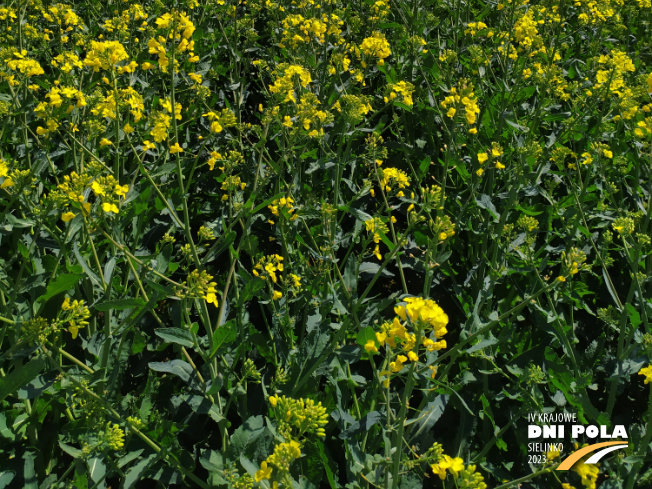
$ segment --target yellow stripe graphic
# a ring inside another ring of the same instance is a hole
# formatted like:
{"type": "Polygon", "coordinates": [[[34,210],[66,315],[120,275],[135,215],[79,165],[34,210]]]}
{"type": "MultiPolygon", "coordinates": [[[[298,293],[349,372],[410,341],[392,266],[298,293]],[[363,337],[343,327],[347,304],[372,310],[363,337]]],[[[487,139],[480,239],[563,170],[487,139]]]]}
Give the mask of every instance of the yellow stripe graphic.
{"type": "Polygon", "coordinates": [[[567,457],[558,467],[556,470],[568,470],[580,459],[587,454],[597,450],[601,448],[616,445],[622,445],[626,443],[622,441],[614,441],[612,442],[604,442],[590,445],[581,449],[567,457]]]}

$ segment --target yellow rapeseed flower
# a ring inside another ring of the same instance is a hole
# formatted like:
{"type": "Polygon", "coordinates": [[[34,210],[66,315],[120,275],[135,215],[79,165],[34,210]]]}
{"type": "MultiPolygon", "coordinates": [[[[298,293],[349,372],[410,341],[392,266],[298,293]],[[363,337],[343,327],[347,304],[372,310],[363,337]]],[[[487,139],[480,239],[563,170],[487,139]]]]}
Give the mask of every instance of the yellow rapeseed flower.
{"type": "Polygon", "coordinates": [[[648,365],[650,366],[641,369],[638,374],[641,375],[645,376],[645,378],[644,383],[647,384],[651,382],[652,380],[652,365],[648,365]]]}

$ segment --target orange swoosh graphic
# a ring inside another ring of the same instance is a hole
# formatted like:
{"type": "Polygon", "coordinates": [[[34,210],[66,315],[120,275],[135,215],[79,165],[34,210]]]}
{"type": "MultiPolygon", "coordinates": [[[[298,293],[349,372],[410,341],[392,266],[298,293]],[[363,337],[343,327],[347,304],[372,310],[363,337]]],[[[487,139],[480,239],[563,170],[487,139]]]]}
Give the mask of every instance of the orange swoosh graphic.
{"type": "Polygon", "coordinates": [[[590,445],[581,449],[567,457],[558,467],[556,470],[568,470],[580,459],[585,455],[589,453],[597,450],[601,448],[616,445],[621,445],[626,444],[626,442],[620,441],[616,441],[612,442],[604,442],[590,445]]]}

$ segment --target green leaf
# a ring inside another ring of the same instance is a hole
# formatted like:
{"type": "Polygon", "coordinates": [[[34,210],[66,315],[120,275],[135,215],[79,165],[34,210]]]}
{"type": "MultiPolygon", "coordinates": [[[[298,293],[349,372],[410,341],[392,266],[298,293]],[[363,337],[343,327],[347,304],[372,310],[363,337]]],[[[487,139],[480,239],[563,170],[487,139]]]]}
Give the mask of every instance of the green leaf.
{"type": "Polygon", "coordinates": [[[99,276],[94,272],[91,269],[86,262],[86,261],[79,251],[79,249],[76,240],[73,244],[73,251],[79,263],[88,277],[97,285],[100,285],[102,282],[99,276]]]}
{"type": "Polygon", "coordinates": [[[490,338],[485,339],[479,342],[465,351],[468,353],[472,353],[480,350],[486,347],[496,344],[499,340],[494,337],[490,334],[490,338]]]}
{"type": "Polygon", "coordinates": [[[343,206],[338,209],[346,212],[347,211],[354,216],[359,220],[363,222],[365,222],[372,219],[371,215],[359,209],[352,207],[343,206]]]}
{"type": "Polygon", "coordinates": [[[215,330],[213,334],[213,345],[210,357],[213,357],[219,349],[221,347],[226,344],[229,344],[235,341],[237,334],[237,326],[235,320],[230,320],[225,323],[215,330]]]}
{"type": "Polygon", "coordinates": [[[173,288],[169,286],[165,286],[147,278],[145,278],[145,282],[151,287],[155,290],[162,294],[162,297],[175,297],[175,292],[173,288]]]}
{"type": "Polygon", "coordinates": [[[82,450],[76,448],[61,441],[59,441],[59,446],[63,452],[69,455],[74,458],[80,458],[83,454],[82,450]]]}
{"type": "Polygon", "coordinates": [[[168,362],[151,362],[148,364],[150,369],[158,372],[174,374],[195,388],[199,389],[199,386],[194,378],[194,372],[191,365],[184,361],[176,359],[168,362]]]}
{"type": "Polygon", "coordinates": [[[11,471],[2,471],[4,472],[0,472],[0,489],[4,489],[15,477],[15,473],[11,471]]]}
{"type": "Polygon", "coordinates": [[[365,327],[358,332],[357,337],[357,343],[363,347],[369,340],[375,341],[375,332],[374,328],[370,327],[365,327]]]}
{"type": "Polygon", "coordinates": [[[260,468],[250,460],[244,455],[240,455],[239,459],[240,463],[242,466],[247,472],[247,473],[253,477],[258,470],[260,468]]]}
{"type": "Polygon", "coordinates": [[[36,456],[33,452],[26,452],[24,456],[24,482],[23,489],[38,489],[38,481],[35,470],[34,465],[35,460],[36,456]]]}
{"type": "Polygon", "coordinates": [[[526,133],[529,132],[529,128],[521,125],[512,121],[505,119],[505,122],[519,131],[526,133]]]}
{"type": "MultiPolygon", "coordinates": [[[[250,215],[252,215],[256,214],[258,212],[262,209],[270,205],[275,200],[277,200],[283,197],[285,197],[285,193],[281,192],[279,193],[278,193],[272,197],[266,200],[254,208],[250,215]]],[[[247,204],[245,204],[245,209],[247,206],[247,204]]]]}
{"type": "Polygon", "coordinates": [[[227,249],[233,244],[236,238],[236,231],[230,231],[219,237],[217,242],[212,246],[204,258],[204,262],[207,263],[217,258],[227,249]]]}
{"type": "Polygon", "coordinates": [[[132,487],[137,481],[143,479],[145,473],[149,468],[155,461],[158,455],[154,454],[150,454],[147,458],[141,460],[130,468],[126,473],[123,485],[124,489],[128,489],[132,487]]]}
{"type": "Polygon", "coordinates": [[[47,287],[46,294],[45,294],[37,299],[38,302],[44,302],[56,295],[60,293],[68,291],[74,288],[82,277],[84,276],[79,274],[60,274],[55,281],[50,283],[47,287]]]}
{"type": "Polygon", "coordinates": [[[17,397],[20,399],[34,399],[36,398],[53,384],[59,375],[58,371],[52,371],[39,375],[33,380],[26,385],[17,390],[17,397]]]}
{"type": "Polygon", "coordinates": [[[182,397],[187,404],[198,414],[207,414],[212,419],[218,423],[224,419],[218,408],[218,406],[210,402],[206,397],[199,395],[188,395],[182,397]]]}
{"type": "Polygon", "coordinates": [[[7,426],[7,421],[5,413],[0,412],[0,436],[7,439],[11,441],[15,441],[15,435],[13,431],[7,426]]]}
{"type": "Polygon", "coordinates": [[[200,464],[210,473],[221,471],[224,469],[223,461],[223,457],[221,453],[215,450],[207,449],[201,450],[201,456],[199,460],[200,464]]]}
{"type": "Polygon", "coordinates": [[[625,307],[632,326],[635,331],[642,322],[639,314],[635,307],[632,304],[628,303],[624,305],[625,307]]]}
{"type": "MultiPolygon", "coordinates": [[[[29,227],[34,226],[35,222],[29,219],[25,219],[17,218],[11,214],[5,214],[6,219],[13,228],[25,228],[29,227]]],[[[10,230],[12,229],[7,229],[10,230]]]]}
{"type": "Polygon", "coordinates": [[[422,432],[429,432],[442,415],[448,402],[449,396],[447,395],[438,395],[434,400],[428,403],[417,417],[405,423],[410,424],[414,423],[416,431],[412,435],[413,439],[419,436],[422,432]]]}
{"type": "Polygon", "coordinates": [[[324,445],[319,439],[317,445],[319,452],[320,457],[322,461],[325,472],[331,489],[335,489],[338,487],[334,477],[334,472],[330,465],[334,463],[333,458],[326,455],[324,445]]]}
{"type": "Polygon", "coordinates": [[[91,480],[96,483],[100,483],[104,478],[106,474],[106,468],[104,464],[103,460],[97,457],[92,457],[87,461],[88,465],[89,473],[91,480]]]}
{"type": "Polygon", "coordinates": [[[543,211],[536,211],[528,209],[519,205],[515,205],[515,209],[520,211],[529,216],[535,216],[539,215],[543,213],[543,211]]]}
{"type": "Polygon", "coordinates": [[[248,446],[252,445],[266,430],[263,416],[258,415],[250,417],[238,428],[234,432],[230,439],[231,448],[236,456],[244,453],[248,446]]]}
{"type": "Polygon", "coordinates": [[[491,197],[485,194],[481,194],[479,199],[474,200],[479,207],[486,210],[491,214],[494,219],[494,222],[498,222],[500,215],[491,201],[491,197]]]}
{"type": "Polygon", "coordinates": [[[381,422],[382,418],[381,412],[376,411],[367,414],[359,421],[354,422],[349,428],[344,431],[340,433],[339,438],[344,440],[351,437],[359,434],[366,433],[375,425],[381,422]]]}
{"type": "Polygon", "coordinates": [[[140,448],[142,449],[135,450],[128,453],[124,456],[119,459],[117,463],[117,467],[121,468],[128,464],[139,457],[144,451],[144,449],[140,448]]]}
{"type": "Polygon", "coordinates": [[[355,292],[357,284],[356,263],[355,255],[351,255],[347,261],[344,271],[343,278],[346,289],[350,292],[355,292]]]}
{"type": "Polygon", "coordinates": [[[165,341],[169,343],[173,343],[181,345],[187,347],[193,347],[194,343],[193,338],[190,332],[179,328],[160,328],[155,331],[155,334],[165,341]]]}
{"type": "Polygon", "coordinates": [[[20,388],[25,386],[37,377],[36,376],[45,368],[45,360],[40,357],[37,357],[21,367],[15,369],[5,376],[0,379],[0,401],[13,394],[20,388]]]}
{"type": "MultiPolygon", "coordinates": [[[[377,273],[380,268],[379,264],[372,262],[362,262],[359,267],[359,274],[368,273],[374,275],[377,273]]],[[[385,269],[381,273],[381,277],[394,277],[395,275],[391,272],[385,269]]]]}

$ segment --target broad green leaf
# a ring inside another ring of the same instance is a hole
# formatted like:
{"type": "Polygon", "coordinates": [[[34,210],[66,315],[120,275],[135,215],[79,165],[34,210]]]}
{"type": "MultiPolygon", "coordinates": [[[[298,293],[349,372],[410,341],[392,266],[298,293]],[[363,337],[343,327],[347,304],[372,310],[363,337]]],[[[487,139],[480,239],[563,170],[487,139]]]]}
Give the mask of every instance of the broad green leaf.
{"type": "Polygon", "coordinates": [[[216,422],[221,422],[224,418],[220,412],[217,405],[211,403],[206,397],[198,395],[189,395],[185,396],[182,396],[185,402],[188,403],[195,412],[199,414],[206,414],[212,419],[216,422]]]}
{"type": "Polygon", "coordinates": [[[39,375],[33,380],[26,385],[18,389],[17,393],[17,397],[21,399],[34,399],[51,386],[52,386],[59,375],[59,372],[55,371],[51,371],[44,374],[39,375]]]}
{"type": "Polygon", "coordinates": [[[46,294],[38,298],[38,302],[44,302],[56,295],[60,293],[68,291],[75,288],[80,279],[83,278],[83,275],[77,274],[60,274],[55,280],[55,281],[48,284],[46,294]]]}
{"type": "Polygon", "coordinates": [[[345,440],[359,434],[367,433],[373,426],[381,422],[383,418],[380,412],[376,411],[367,414],[359,421],[354,422],[349,428],[344,431],[340,433],[339,438],[345,440]]]}
{"type": "Polygon", "coordinates": [[[24,455],[24,472],[23,474],[24,478],[24,482],[23,489],[38,489],[38,480],[36,474],[34,465],[36,456],[34,452],[26,452],[24,455]]]}
{"type": "Polygon", "coordinates": [[[15,369],[0,379],[0,402],[10,395],[17,394],[17,392],[20,388],[25,386],[37,377],[37,376],[45,367],[45,361],[42,357],[37,357],[21,367],[15,369]]]}
{"type": "Polygon", "coordinates": [[[423,433],[428,432],[432,428],[442,415],[448,402],[449,396],[447,395],[438,395],[435,399],[427,404],[415,418],[406,422],[406,425],[414,423],[412,438],[413,440],[423,433]]]}
{"type": "Polygon", "coordinates": [[[235,320],[230,320],[223,324],[214,331],[213,336],[213,344],[211,354],[210,356],[213,357],[219,349],[224,345],[232,343],[236,339],[237,333],[237,325],[235,320]]]}
{"type": "Polygon", "coordinates": [[[178,344],[187,347],[193,347],[194,343],[192,335],[189,331],[184,330],[180,328],[161,328],[156,330],[155,329],[155,334],[167,342],[172,343],[178,344]]]}
{"type": "Polygon", "coordinates": [[[234,455],[239,455],[245,452],[248,446],[256,441],[266,430],[263,416],[258,415],[248,418],[241,426],[236,429],[230,439],[231,447],[234,455]]]}
{"type": "Polygon", "coordinates": [[[191,365],[184,361],[176,359],[168,362],[151,362],[148,364],[150,369],[163,373],[169,373],[178,376],[185,382],[197,389],[201,388],[197,383],[194,376],[194,372],[191,365]]]}
{"type": "Polygon", "coordinates": [[[123,485],[124,489],[129,489],[137,482],[143,478],[146,472],[155,462],[157,458],[157,454],[150,454],[149,456],[141,460],[132,466],[126,473],[123,485]]]}
{"type": "Polygon", "coordinates": [[[102,459],[97,457],[92,457],[87,461],[90,479],[97,483],[103,480],[106,474],[106,468],[102,459]]]}
{"type": "Polygon", "coordinates": [[[2,471],[4,472],[0,472],[0,489],[3,489],[7,487],[10,482],[14,479],[16,474],[14,472],[10,471],[2,471]]]}
{"type": "Polygon", "coordinates": [[[486,210],[493,216],[494,222],[498,222],[500,218],[500,214],[492,202],[490,196],[485,194],[481,194],[479,198],[475,200],[476,204],[481,208],[486,210]]]}

